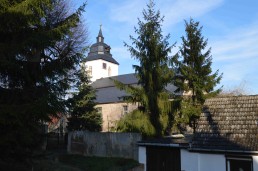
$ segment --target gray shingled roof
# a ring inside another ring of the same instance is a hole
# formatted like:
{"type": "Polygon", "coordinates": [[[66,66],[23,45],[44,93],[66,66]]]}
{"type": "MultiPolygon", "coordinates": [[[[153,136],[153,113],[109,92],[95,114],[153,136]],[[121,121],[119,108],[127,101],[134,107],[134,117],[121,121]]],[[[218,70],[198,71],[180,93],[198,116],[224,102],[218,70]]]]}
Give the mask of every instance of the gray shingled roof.
{"type": "Polygon", "coordinates": [[[100,26],[99,34],[98,34],[96,43],[92,44],[90,48],[90,52],[89,52],[87,57],[85,58],[83,62],[91,61],[101,59],[112,63],[120,65],[119,64],[114,58],[113,58],[111,53],[110,52],[111,47],[105,43],[104,42],[104,37],[103,37],[101,28],[100,26]]]}
{"type": "Polygon", "coordinates": [[[83,62],[91,61],[96,60],[97,60],[101,59],[112,63],[116,64],[120,65],[119,64],[112,56],[105,54],[93,54],[95,55],[91,55],[87,56],[83,62]]]}
{"type": "Polygon", "coordinates": [[[138,145],[143,146],[162,146],[173,147],[177,147],[175,146],[182,148],[188,148],[189,146],[189,142],[191,142],[193,134],[188,134],[186,136],[185,134],[183,138],[174,138],[170,136],[171,137],[166,137],[155,139],[150,139],[141,141],[137,143],[138,145]]]}
{"type": "Polygon", "coordinates": [[[96,102],[99,104],[104,104],[111,103],[122,102],[123,100],[123,96],[126,96],[127,95],[125,91],[118,90],[116,87],[104,87],[106,88],[96,89],[96,102]]]}
{"type": "Polygon", "coordinates": [[[96,88],[96,102],[100,104],[107,103],[112,103],[119,102],[123,101],[122,97],[127,95],[125,91],[122,91],[115,87],[114,81],[112,80],[117,80],[125,84],[130,85],[137,85],[138,79],[137,79],[135,74],[124,74],[126,75],[122,75],[111,77],[103,78],[99,79],[92,83],[92,86],[95,90],[96,88]]]}
{"type": "Polygon", "coordinates": [[[193,139],[192,145],[193,149],[205,150],[226,151],[258,151],[258,94],[253,96],[243,96],[221,97],[214,98],[206,100],[205,105],[205,109],[200,118],[197,122],[197,127],[196,132],[193,139]]]}
{"type": "Polygon", "coordinates": [[[112,80],[116,80],[122,82],[124,84],[136,84],[138,83],[138,79],[137,79],[135,74],[131,73],[131,74],[118,75],[118,76],[109,77],[98,79],[94,82],[92,83],[92,87],[96,89],[108,87],[114,87],[115,85],[114,81],[112,80]]]}
{"type": "MultiPolygon", "coordinates": [[[[132,73],[130,74],[120,75],[112,77],[103,78],[99,79],[92,83],[92,86],[95,90],[96,88],[96,102],[99,104],[107,103],[111,103],[122,102],[123,100],[122,96],[123,97],[129,95],[124,91],[122,91],[117,88],[116,87],[113,80],[117,80],[127,85],[136,85],[138,84],[138,80],[136,76],[136,74],[132,73]]],[[[170,84],[166,86],[166,90],[170,92],[174,92],[176,89],[176,87],[174,85],[170,84]]]]}

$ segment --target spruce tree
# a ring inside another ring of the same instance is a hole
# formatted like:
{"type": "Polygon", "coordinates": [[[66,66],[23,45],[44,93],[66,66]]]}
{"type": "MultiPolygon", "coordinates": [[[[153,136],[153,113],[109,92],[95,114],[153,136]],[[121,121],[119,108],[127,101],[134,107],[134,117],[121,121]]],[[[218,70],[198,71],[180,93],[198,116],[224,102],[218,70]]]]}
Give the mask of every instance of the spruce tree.
{"type": "MultiPolygon", "coordinates": [[[[102,117],[101,115],[95,107],[96,103],[95,104],[96,97],[95,92],[91,86],[90,85],[90,81],[87,74],[84,72],[80,73],[80,79],[78,82],[79,92],[75,94],[72,98],[68,99],[68,105],[70,116],[68,119],[68,124],[67,129],[70,131],[80,130],[97,131],[101,131],[102,127],[102,117]]],[[[82,69],[82,72],[86,70],[82,69]]]]}
{"type": "Polygon", "coordinates": [[[47,0],[30,0],[32,1],[19,0],[7,1],[5,0],[0,2],[0,99],[0,145],[1,153],[0,157],[6,158],[11,157],[26,158],[26,154],[29,154],[34,147],[38,146],[40,131],[44,123],[50,120],[50,115],[55,115],[59,112],[65,112],[64,97],[75,77],[73,77],[77,70],[77,66],[82,58],[85,40],[80,37],[84,37],[79,31],[80,21],[80,17],[84,9],[85,4],[80,7],[75,11],[71,12],[66,4],[65,0],[59,0],[55,1],[47,0]]]}
{"type": "Polygon", "coordinates": [[[163,17],[160,16],[160,12],[154,9],[155,5],[153,1],[151,0],[147,5],[147,9],[143,11],[143,22],[138,18],[138,28],[135,28],[135,33],[138,35],[136,39],[132,36],[129,37],[132,41],[132,46],[125,43],[125,47],[126,46],[130,52],[132,57],[139,61],[140,65],[134,65],[133,68],[134,68],[139,80],[139,83],[142,87],[144,92],[143,99],[146,111],[148,113],[151,123],[155,129],[156,133],[155,132],[156,136],[162,136],[162,125],[160,121],[160,116],[165,107],[170,108],[165,105],[160,105],[162,101],[164,103],[168,102],[168,95],[164,93],[165,87],[171,80],[173,74],[172,70],[170,70],[168,62],[169,60],[169,53],[172,47],[168,44],[169,35],[163,37],[161,28],[161,24],[163,21],[163,17]]]}
{"type": "Polygon", "coordinates": [[[220,82],[223,74],[219,75],[219,70],[212,74],[212,69],[211,67],[212,63],[211,48],[206,49],[207,45],[207,40],[202,35],[202,27],[199,26],[199,22],[195,22],[192,18],[189,22],[185,21],[185,28],[186,36],[182,36],[182,46],[180,49],[179,57],[182,57],[179,61],[178,69],[179,73],[176,77],[175,84],[179,89],[178,90],[182,92],[190,93],[190,99],[184,99],[181,104],[181,112],[185,113],[188,116],[183,116],[188,123],[192,118],[196,118],[200,114],[201,110],[201,106],[204,102],[207,97],[213,96],[217,94],[221,91],[222,88],[215,90],[215,86],[220,82]]]}

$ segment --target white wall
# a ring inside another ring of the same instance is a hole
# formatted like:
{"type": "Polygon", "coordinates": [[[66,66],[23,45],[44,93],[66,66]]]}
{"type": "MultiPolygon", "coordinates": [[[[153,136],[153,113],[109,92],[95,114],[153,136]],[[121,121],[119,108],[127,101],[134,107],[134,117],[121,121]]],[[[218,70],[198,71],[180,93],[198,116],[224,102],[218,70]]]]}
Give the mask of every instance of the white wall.
{"type": "Polygon", "coordinates": [[[109,77],[108,72],[109,66],[111,69],[111,75],[109,76],[117,76],[118,74],[118,65],[101,59],[97,59],[99,60],[89,61],[88,60],[85,64],[85,67],[87,64],[87,69],[88,71],[90,65],[92,68],[92,76],[91,80],[92,82],[97,80],[98,79],[102,78],[109,77]],[[103,63],[106,63],[106,69],[103,69],[103,63]]]}
{"type": "Polygon", "coordinates": [[[224,154],[208,154],[196,153],[192,153],[186,150],[182,149],[181,152],[181,170],[184,171],[226,171],[226,159],[224,154]]]}
{"type": "Polygon", "coordinates": [[[190,153],[186,150],[184,149],[182,149],[180,150],[181,154],[181,170],[184,171],[199,171],[198,168],[198,155],[195,154],[197,153],[190,153]]]}
{"type": "MultiPolygon", "coordinates": [[[[206,154],[194,152],[190,152],[186,149],[181,149],[181,171],[226,171],[226,158],[224,154],[206,154]]],[[[138,159],[139,163],[145,164],[144,165],[145,171],[146,171],[146,147],[139,147],[138,159]]],[[[258,156],[252,156],[253,160],[253,171],[258,171],[258,156]]]]}
{"type": "Polygon", "coordinates": [[[146,147],[140,146],[139,145],[138,154],[138,162],[142,164],[144,164],[144,171],[146,171],[146,147]]]}
{"type": "Polygon", "coordinates": [[[216,154],[198,154],[199,160],[198,159],[199,170],[202,171],[226,171],[226,159],[224,155],[216,154]]]}
{"type": "Polygon", "coordinates": [[[254,156],[252,157],[253,159],[253,171],[258,171],[258,156],[254,156]]]}

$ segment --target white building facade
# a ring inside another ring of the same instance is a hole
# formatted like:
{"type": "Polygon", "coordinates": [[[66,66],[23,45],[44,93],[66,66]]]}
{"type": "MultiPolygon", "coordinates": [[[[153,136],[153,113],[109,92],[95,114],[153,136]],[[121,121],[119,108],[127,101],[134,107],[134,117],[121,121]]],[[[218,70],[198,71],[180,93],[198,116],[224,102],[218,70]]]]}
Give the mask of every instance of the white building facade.
{"type": "Polygon", "coordinates": [[[103,37],[101,28],[100,28],[98,36],[95,38],[97,39],[96,43],[91,46],[88,55],[84,61],[83,62],[82,67],[86,70],[88,74],[91,78],[91,82],[93,82],[97,80],[97,79],[115,76],[119,75],[118,74],[118,69],[119,63],[113,58],[111,52],[110,54],[111,47],[105,43],[104,42],[104,37],[103,37]]]}
{"type": "MultiPolygon", "coordinates": [[[[246,155],[242,154],[241,156],[232,154],[231,152],[231,155],[219,154],[190,152],[187,150],[181,149],[181,170],[190,171],[228,171],[232,170],[231,166],[232,166],[231,162],[237,163],[239,164],[244,163],[248,164],[250,162],[252,166],[250,171],[258,171],[258,155],[251,155],[246,154],[246,155]]],[[[249,171],[247,170],[242,170],[240,169],[236,171],[249,171]]]]}
{"type": "Polygon", "coordinates": [[[165,137],[163,139],[144,141],[138,143],[139,147],[139,162],[144,164],[147,171],[155,171],[159,170],[168,171],[258,171],[258,126],[257,122],[258,114],[258,95],[244,95],[242,96],[220,96],[208,99],[207,98],[204,104],[203,111],[197,120],[194,134],[187,134],[182,138],[165,137]]]}
{"type": "MultiPolygon", "coordinates": [[[[240,164],[243,163],[247,163],[245,164],[251,163],[252,167],[250,168],[253,170],[236,170],[239,171],[258,171],[258,156],[257,154],[247,155],[249,154],[239,156],[239,154],[235,155],[231,153],[230,155],[216,153],[208,153],[192,152],[187,149],[180,149],[180,159],[181,171],[230,171],[232,170],[231,165],[232,167],[231,162],[240,164]]],[[[139,146],[139,148],[138,159],[139,163],[144,164],[144,171],[147,171],[147,163],[146,146],[139,146]]]]}
{"type": "Polygon", "coordinates": [[[91,78],[91,82],[93,82],[97,80],[98,79],[103,78],[110,77],[118,75],[118,65],[108,61],[102,59],[98,59],[96,60],[88,61],[84,64],[85,69],[91,78]]]}

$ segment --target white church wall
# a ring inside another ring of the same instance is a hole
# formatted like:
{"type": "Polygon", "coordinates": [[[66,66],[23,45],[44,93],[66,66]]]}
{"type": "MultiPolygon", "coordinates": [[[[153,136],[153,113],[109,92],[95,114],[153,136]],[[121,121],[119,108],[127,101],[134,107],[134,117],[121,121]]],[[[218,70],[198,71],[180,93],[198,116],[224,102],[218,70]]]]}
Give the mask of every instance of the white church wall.
{"type": "Polygon", "coordinates": [[[97,80],[98,79],[113,76],[117,76],[118,74],[118,65],[101,59],[97,59],[99,60],[89,61],[88,60],[85,64],[85,68],[89,73],[91,77],[91,81],[93,82],[97,80]],[[106,64],[105,68],[103,67],[104,63],[106,64]],[[111,70],[111,71],[109,70],[110,68],[111,70]],[[88,71],[91,70],[91,72],[88,71]]]}

